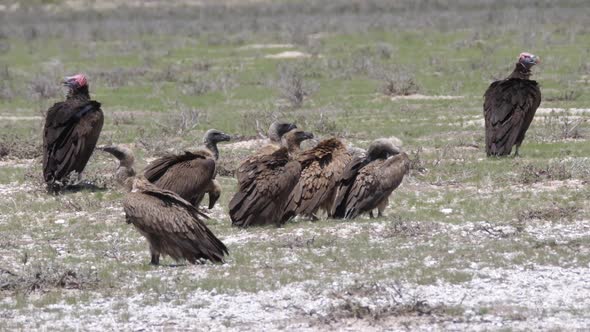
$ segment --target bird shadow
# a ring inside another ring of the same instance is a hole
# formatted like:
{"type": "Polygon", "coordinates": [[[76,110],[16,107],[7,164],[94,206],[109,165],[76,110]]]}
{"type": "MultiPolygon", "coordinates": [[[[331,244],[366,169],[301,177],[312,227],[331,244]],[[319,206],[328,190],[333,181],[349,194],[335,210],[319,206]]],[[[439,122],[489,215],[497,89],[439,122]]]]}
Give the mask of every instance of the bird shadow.
{"type": "Polygon", "coordinates": [[[98,186],[92,183],[79,183],[75,184],[69,185],[60,190],[61,193],[75,193],[83,191],[96,192],[100,192],[108,190],[107,189],[107,188],[102,186],[98,186]]]}

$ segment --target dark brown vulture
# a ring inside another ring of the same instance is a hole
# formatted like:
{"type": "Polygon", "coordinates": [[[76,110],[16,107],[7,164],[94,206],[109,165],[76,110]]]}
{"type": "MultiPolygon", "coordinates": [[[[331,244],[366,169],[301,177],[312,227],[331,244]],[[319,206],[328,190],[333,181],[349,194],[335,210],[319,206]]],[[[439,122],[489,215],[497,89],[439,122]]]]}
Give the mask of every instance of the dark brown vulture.
{"type": "Polygon", "coordinates": [[[163,189],[169,190],[174,192],[197,207],[205,193],[211,193],[210,198],[210,206],[216,201],[214,189],[219,188],[219,184],[215,180],[215,171],[216,157],[218,156],[217,143],[223,141],[228,141],[230,136],[216,130],[209,130],[204,137],[206,148],[197,150],[192,152],[186,152],[181,155],[168,155],[160,158],[150,163],[144,170],[144,176],[151,182],[163,189]]]}
{"type": "Polygon", "coordinates": [[[260,148],[256,153],[257,155],[266,154],[270,154],[274,152],[279,149],[282,145],[281,140],[284,134],[292,130],[297,128],[295,124],[282,122],[273,122],[270,126],[268,132],[269,143],[260,148]]]}
{"type": "Polygon", "coordinates": [[[541,93],[537,82],[530,79],[532,66],[541,61],[537,56],[527,53],[521,53],[512,74],[503,80],[493,82],[485,93],[484,109],[486,144],[486,152],[488,156],[501,156],[510,155],[513,146],[515,146],[515,156],[518,156],[518,150],[523,141],[537,109],[541,101],[541,93]]]}
{"type": "Polygon", "coordinates": [[[297,215],[302,215],[317,220],[316,212],[320,209],[324,210],[330,216],[335,193],[337,180],[340,178],[344,169],[351,158],[351,156],[346,147],[341,141],[335,138],[331,138],[322,141],[315,147],[309,150],[302,152],[297,159],[300,163],[302,168],[300,179],[290,195],[286,206],[284,219],[287,220],[297,215]]]}
{"type": "Polygon", "coordinates": [[[229,206],[229,213],[233,226],[244,227],[268,225],[280,226],[285,205],[288,197],[300,176],[301,166],[297,160],[293,160],[293,154],[298,152],[299,146],[302,141],[314,137],[311,133],[304,132],[295,128],[283,137],[284,146],[271,154],[258,154],[249,158],[248,164],[242,164],[237,173],[238,181],[238,190],[231,200],[229,206]]]}
{"type": "Polygon", "coordinates": [[[82,73],[65,79],[63,83],[69,90],[65,101],[56,103],[47,111],[43,133],[43,171],[44,179],[47,184],[48,191],[55,193],[68,184],[68,176],[75,171],[80,176],[93,152],[101,131],[104,119],[100,103],[90,99],[88,84],[86,77],[82,73]]]}
{"type": "Polygon", "coordinates": [[[368,212],[372,216],[372,210],[378,207],[380,216],[387,205],[389,196],[401,183],[405,174],[409,171],[410,160],[405,153],[401,152],[389,141],[385,139],[378,139],[371,144],[366,157],[360,156],[355,158],[348,163],[339,181],[336,196],[332,210],[332,217],[351,219],[368,212]]]}
{"type": "Polygon", "coordinates": [[[200,259],[205,259],[215,262],[223,262],[224,255],[228,254],[228,249],[207,227],[200,219],[203,215],[190,203],[173,192],[159,188],[143,178],[134,178],[131,192],[126,195],[123,205],[127,223],[133,224],[136,228],[149,242],[151,255],[151,264],[158,265],[161,254],[170,256],[177,261],[183,259],[193,263],[200,259]]]}
{"type": "Polygon", "coordinates": [[[258,157],[262,155],[269,155],[281,148],[281,146],[285,146],[292,154],[299,150],[299,146],[301,142],[297,142],[297,137],[302,135],[303,131],[298,130],[299,134],[290,133],[290,139],[284,140],[283,137],[286,133],[297,129],[296,125],[290,123],[278,122],[271,123],[268,134],[270,142],[256,151],[253,155],[247,158],[240,164],[236,173],[239,185],[242,181],[245,173],[244,170],[249,168],[251,163],[258,161],[258,157]]]}

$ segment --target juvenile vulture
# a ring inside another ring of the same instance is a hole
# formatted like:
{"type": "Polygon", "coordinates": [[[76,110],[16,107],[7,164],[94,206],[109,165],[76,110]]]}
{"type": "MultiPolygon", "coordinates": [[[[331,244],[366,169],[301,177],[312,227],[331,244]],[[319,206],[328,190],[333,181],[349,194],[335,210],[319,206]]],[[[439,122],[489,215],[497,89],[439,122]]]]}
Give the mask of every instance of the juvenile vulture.
{"type": "Polygon", "coordinates": [[[133,166],[134,156],[131,150],[118,146],[102,146],[97,148],[113,155],[120,161],[115,176],[118,182],[130,192],[126,196],[123,204],[127,222],[132,223],[149,242],[151,255],[151,264],[158,265],[160,254],[170,255],[175,260],[185,259],[194,264],[198,259],[203,258],[216,262],[221,262],[228,251],[224,244],[213,235],[200,218],[206,216],[202,214],[188,202],[173,192],[161,189],[150,183],[144,178],[136,178],[133,166]]]}
{"type": "Polygon", "coordinates": [[[107,146],[98,146],[97,149],[109,153],[119,160],[119,164],[115,173],[115,179],[120,185],[125,186],[125,181],[129,178],[134,177],[136,174],[134,167],[135,158],[133,153],[130,149],[120,146],[109,145],[107,146]]]}
{"type": "Polygon", "coordinates": [[[318,219],[315,215],[319,209],[324,210],[330,216],[336,188],[336,184],[348,162],[351,160],[351,156],[346,146],[339,140],[335,138],[331,138],[322,141],[315,147],[309,150],[302,152],[297,159],[300,163],[302,169],[300,178],[297,184],[289,196],[285,211],[284,219],[287,220],[297,215],[302,215],[314,219],[318,219]]]}
{"type": "Polygon", "coordinates": [[[270,126],[268,132],[269,143],[260,148],[255,154],[270,154],[278,150],[281,146],[281,140],[284,134],[292,130],[297,128],[295,124],[282,122],[273,122],[270,126]]]}
{"type": "Polygon", "coordinates": [[[224,255],[228,254],[228,249],[207,227],[200,219],[203,215],[190,203],[173,192],[159,188],[143,178],[133,178],[132,189],[126,196],[123,203],[127,223],[133,224],[138,231],[147,239],[150,245],[151,260],[150,264],[158,265],[161,254],[170,256],[177,261],[183,259],[193,263],[200,259],[207,259],[213,262],[223,262],[224,255]]]}
{"type": "Polygon", "coordinates": [[[44,178],[49,192],[56,192],[65,186],[69,175],[75,171],[79,175],[84,169],[97,143],[104,121],[100,103],[90,99],[88,83],[86,78],[82,73],[66,78],[62,83],[70,89],[65,101],[56,103],[47,111],[43,133],[43,172],[44,178]]]}
{"type": "Polygon", "coordinates": [[[408,172],[410,163],[407,155],[399,151],[390,141],[383,139],[378,139],[371,144],[366,157],[360,156],[354,158],[347,164],[341,177],[338,182],[337,192],[331,214],[335,218],[341,218],[352,219],[363,213],[369,212],[372,218],[372,210],[378,207],[380,216],[387,205],[389,196],[402,182],[404,175],[408,172]]]}
{"type": "Polygon", "coordinates": [[[181,155],[175,155],[171,154],[160,158],[150,163],[144,170],[144,176],[158,187],[175,192],[184,199],[198,207],[205,193],[209,193],[210,203],[209,205],[211,209],[219,195],[220,186],[215,179],[215,165],[218,155],[217,142],[230,141],[230,136],[217,130],[210,130],[204,135],[204,140],[206,148],[197,150],[192,152],[187,151],[181,155]]]}
{"type": "Polygon", "coordinates": [[[541,93],[537,82],[530,79],[532,66],[541,61],[537,56],[527,53],[521,53],[513,71],[506,79],[493,82],[485,93],[484,108],[486,144],[486,152],[488,156],[499,156],[510,155],[513,146],[515,146],[515,156],[518,156],[518,150],[523,141],[537,109],[541,101],[541,93]]]}
{"type": "Polygon", "coordinates": [[[237,174],[238,180],[238,190],[231,200],[229,206],[229,213],[233,226],[244,227],[270,225],[280,226],[282,222],[282,217],[287,198],[300,177],[301,166],[297,160],[293,160],[293,155],[298,153],[300,142],[314,137],[311,133],[304,132],[295,128],[283,137],[283,147],[270,154],[258,154],[251,158],[247,164],[241,166],[237,174]]]}

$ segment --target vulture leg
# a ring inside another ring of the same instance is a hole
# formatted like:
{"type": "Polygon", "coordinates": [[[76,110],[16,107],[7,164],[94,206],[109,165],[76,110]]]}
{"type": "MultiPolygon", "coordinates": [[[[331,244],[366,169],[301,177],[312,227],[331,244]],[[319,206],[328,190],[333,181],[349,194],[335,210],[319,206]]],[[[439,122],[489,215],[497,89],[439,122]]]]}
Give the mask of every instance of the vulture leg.
{"type": "Polygon", "coordinates": [[[151,265],[158,266],[159,264],[159,259],[160,255],[157,253],[152,253],[151,258],[150,266],[151,265]]]}
{"type": "Polygon", "coordinates": [[[375,218],[372,209],[369,213],[369,215],[370,219],[374,219],[375,218]]]}
{"type": "Polygon", "coordinates": [[[516,157],[520,157],[520,155],[518,151],[519,151],[519,146],[517,145],[515,149],[515,153],[514,155],[515,159],[516,157]]]}
{"type": "Polygon", "coordinates": [[[381,210],[382,209],[378,209],[378,218],[380,218],[384,216],[381,210]]]}

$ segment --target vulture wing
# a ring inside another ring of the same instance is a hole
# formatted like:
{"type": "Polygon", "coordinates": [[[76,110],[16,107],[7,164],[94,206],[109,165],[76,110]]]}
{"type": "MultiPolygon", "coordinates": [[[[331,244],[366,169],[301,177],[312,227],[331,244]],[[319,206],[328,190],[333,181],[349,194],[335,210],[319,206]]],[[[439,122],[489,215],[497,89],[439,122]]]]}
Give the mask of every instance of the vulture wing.
{"type": "Polygon", "coordinates": [[[527,130],[541,101],[541,95],[540,90],[536,81],[514,78],[493,82],[485,93],[484,110],[486,133],[486,149],[487,155],[510,155],[512,148],[515,144],[519,145],[522,141],[527,130]]]}
{"type": "Polygon", "coordinates": [[[287,219],[299,214],[309,216],[314,214],[320,208],[324,208],[329,214],[331,210],[337,181],[341,176],[345,168],[351,157],[346,148],[338,139],[332,138],[321,142],[315,147],[302,153],[299,158],[302,168],[300,179],[289,197],[285,213],[285,218],[287,219]]]}
{"type": "Polygon", "coordinates": [[[43,172],[45,181],[61,180],[73,171],[81,173],[85,167],[96,145],[103,125],[104,119],[99,103],[95,101],[84,101],[74,100],[54,104],[47,113],[43,134],[43,172]]]}
{"type": "Polygon", "coordinates": [[[335,200],[330,214],[335,218],[344,218],[346,211],[346,203],[350,194],[351,189],[355,182],[360,170],[370,162],[366,157],[359,156],[352,159],[346,166],[341,177],[338,182],[335,200]]]}
{"type": "Polygon", "coordinates": [[[242,180],[239,184],[238,192],[233,196],[229,206],[232,225],[243,227],[272,224],[280,225],[282,214],[287,197],[297,182],[301,169],[299,162],[289,160],[287,148],[282,148],[270,155],[262,155],[250,159],[247,167],[242,174],[242,180]]]}
{"type": "Polygon", "coordinates": [[[401,153],[388,159],[380,159],[370,162],[363,167],[359,167],[362,163],[353,164],[350,169],[358,168],[358,171],[353,183],[347,185],[351,178],[342,181],[340,186],[335,209],[337,217],[343,217],[347,219],[351,219],[356,217],[362,213],[368,212],[377,207],[379,203],[389,196],[401,183],[409,167],[409,159],[405,153],[401,153]]]}
{"type": "Polygon", "coordinates": [[[174,192],[186,200],[194,204],[199,198],[203,196],[210,181],[214,178],[215,172],[215,161],[202,153],[185,152],[183,155],[169,155],[158,159],[149,164],[144,171],[144,175],[148,180],[160,188],[174,192]]]}
{"type": "Polygon", "coordinates": [[[172,192],[153,186],[146,190],[129,193],[126,197],[123,204],[127,222],[133,224],[150,242],[159,252],[166,254],[177,260],[184,258],[192,263],[201,258],[209,259],[214,262],[222,262],[224,255],[228,254],[228,249],[207,227],[200,219],[203,215],[188,202],[172,192]]]}

